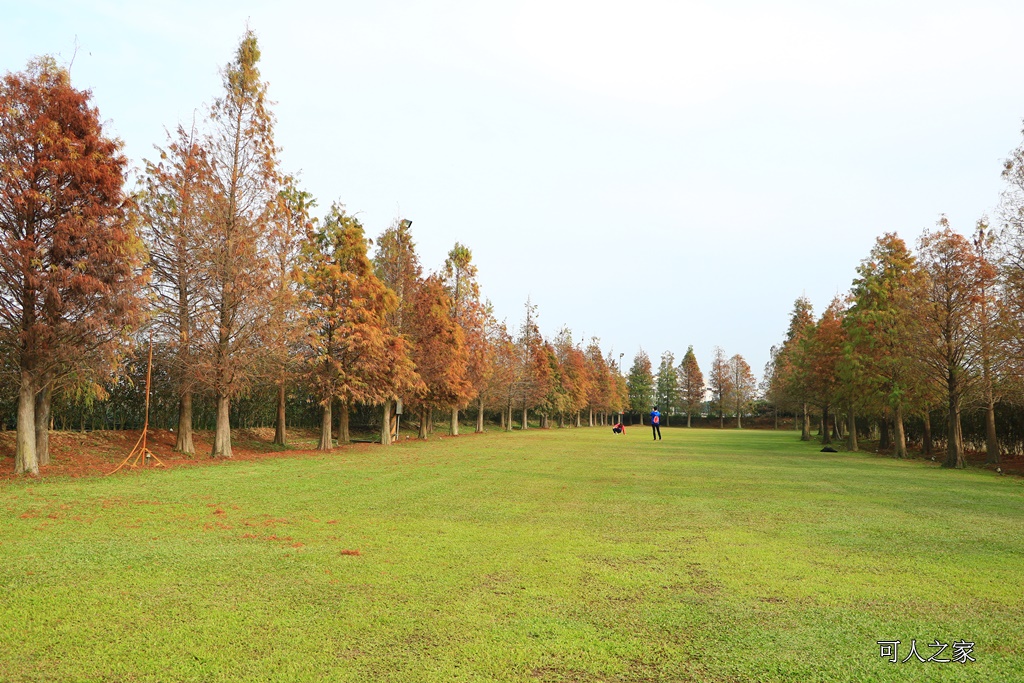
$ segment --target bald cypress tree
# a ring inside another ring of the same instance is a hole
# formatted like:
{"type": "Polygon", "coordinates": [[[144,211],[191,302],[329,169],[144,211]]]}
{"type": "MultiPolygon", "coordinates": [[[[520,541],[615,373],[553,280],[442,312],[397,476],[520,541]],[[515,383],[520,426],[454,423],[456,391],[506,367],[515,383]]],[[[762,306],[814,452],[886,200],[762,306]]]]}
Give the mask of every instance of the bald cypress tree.
{"type": "Polygon", "coordinates": [[[687,428],[692,426],[692,415],[700,413],[705,394],[705,386],[704,379],[691,344],[687,349],[677,371],[677,376],[679,384],[679,395],[687,414],[687,428]]]}
{"type": "Polygon", "coordinates": [[[209,352],[209,371],[205,373],[216,400],[216,428],[212,452],[213,457],[231,457],[230,402],[232,397],[250,385],[257,371],[259,334],[270,314],[269,275],[273,271],[268,257],[269,219],[280,185],[277,151],[274,141],[274,118],[270,111],[266,84],[261,78],[258,66],[261,55],[255,33],[247,31],[240,42],[235,57],[222,72],[224,92],[211,108],[212,130],[208,141],[214,197],[214,205],[209,230],[209,252],[205,255],[209,270],[211,306],[213,310],[213,324],[207,341],[209,352]]]}
{"type": "Polygon", "coordinates": [[[127,163],[121,152],[121,143],[105,133],[98,110],[89,104],[90,93],[73,88],[68,72],[48,57],[32,61],[24,72],[8,73],[0,83],[0,296],[5,304],[0,309],[0,342],[12,350],[19,376],[15,472],[36,474],[47,461],[50,397],[53,386],[65,376],[95,381],[111,368],[128,332],[139,323],[142,243],[129,216],[123,188],[127,163]]]}
{"type": "Polygon", "coordinates": [[[356,403],[379,405],[393,401],[397,396],[422,392],[423,387],[414,368],[406,340],[395,333],[387,318],[399,307],[396,295],[377,278],[367,254],[368,245],[360,223],[335,204],[320,228],[309,227],[301,259],[300,280],[307,335],[305,357],[308,380],[322,409],[321,450],[331,450],[332,404],[336,398],[342,407],[340,441],[348,441],[348,417],[350,408],[356,403]]]}
{"type": "Polygon", "coordinates": [[[655,386],[651,362],[647,353],[641,349],[636,355],[626,380],[628,391],[628,405],[630,410],[640,414],[642,423],[642,416],[652,408],[655,392],[655,386]]]}

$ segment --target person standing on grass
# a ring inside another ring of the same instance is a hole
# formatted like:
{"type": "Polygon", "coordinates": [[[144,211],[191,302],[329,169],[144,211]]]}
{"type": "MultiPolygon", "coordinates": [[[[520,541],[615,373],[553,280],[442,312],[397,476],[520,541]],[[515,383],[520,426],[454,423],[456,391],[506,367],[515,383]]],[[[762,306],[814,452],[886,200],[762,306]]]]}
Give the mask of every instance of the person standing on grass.
{"type": "Polygon", "coordinates": [[[654,440],[661,440],[660,425],[660,413],[657,406],[655,406],[650,414],[651,423],[654,440]]]}

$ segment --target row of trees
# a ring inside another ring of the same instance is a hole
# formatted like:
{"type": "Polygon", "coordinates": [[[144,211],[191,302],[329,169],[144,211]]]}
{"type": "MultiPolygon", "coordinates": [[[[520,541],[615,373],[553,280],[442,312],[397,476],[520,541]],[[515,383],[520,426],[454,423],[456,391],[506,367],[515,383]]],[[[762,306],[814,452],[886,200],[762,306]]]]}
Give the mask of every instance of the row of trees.
{"type": "Polygon", "coordinates": [[[156,350],[155,384],[177,402],[177,451],[195,453],[193,426],[196,403],[214,406],[213,457],[231,457],[231,403],[259,388],[273,387],[277,400],[275,443],[286,443],[286,403],[298,392],[321,410],[321,449],[331,449],[335,428],[341,441],[349,440],[349,413],[355,406],[378,406],[383,444],[395,436],[397,406],[418,417],[422,437],[432,428],[434,411],[450,411],[452,434],[458,434],[459,412],[473,402],[482,431],[485,404],[498,409],[507,429],[517,409],[524,429],[531,410],[543,424],[594,424],[624,409],[629,395],[618,365],[593,338],[585,348],[565,328],[551,341],[541,335],[532,303],[514,335],[481,298],[470,248],[456,243],[439,272],[423,273],[407,219],[398,219],[374,241],[367,238],[359,221],[336,203],[320,219],[311,215],[317,202],[281,169],[256,36],[247,31],[223,74],[223,91],[208,108],[205,128],[179,126],[142,170],[139,187],[126,191],[128,167],[120,142],[106,134],[88,93],[72,87],[67,71],[48,58],[33,60],[25,71],[5,76],[0,92],[0,352],[17,392],[16,472],[35,472],[48,461],[53,407],[83,405],[124,389],[123,360],[150,343],[156,350]]]}
{"type": "Polygon", "coordinates": [[[850,449],[857,449],[857,438],[875,424],[884,449],[891,446],[898,458],[907,455],[907,420],[920,424],[925,453],[933,449],[932,415],[941,409],[945,416],[946,467],[964,467],[963,412],[980,411],[984,416],[986,461],[996,463],[1019,434],[999,433],[996,416],[1000,405],[1010,410],[1024,402],[1024,347],[1024,145],[1007,159],[1002,174],[1008,185],[999,207],[1001,227],[994,231],[986,218],[979,220],[970,239],[952,229],[945,217],[918,238],[915,254],[895,232],[882,235],[859,267],[849,294],[836,298],[816,320],[810,302],[803,297],[796,300],[784,341],[773,349],[767,380],[767,397],[777,406],[803,414],[802,438],[810,439],[810,406],[819,408],[825,442],[845,433],[850,449]]]}
{"type": "Polygon", "coordinates": [[[738,353],[728,358],[722,348],[716,346],[706,382],[691,345],[677,366],[672,351],[663,352],[656,374],[648,355],[642,349],[635,357],[627,378],[629,411],[643,415],[656,404],[666,417],[666,425],[672,415],[686,415],[687,427],[691,427],[693,415],[700,416],[706,407],[710,414],[718,413],[720,426],[724,426],[725,415],[730,414],[736,417],[738,427],[742,427],[742,417],[752,409],[758,390],[756,379],[744,357],[738,353]]]}

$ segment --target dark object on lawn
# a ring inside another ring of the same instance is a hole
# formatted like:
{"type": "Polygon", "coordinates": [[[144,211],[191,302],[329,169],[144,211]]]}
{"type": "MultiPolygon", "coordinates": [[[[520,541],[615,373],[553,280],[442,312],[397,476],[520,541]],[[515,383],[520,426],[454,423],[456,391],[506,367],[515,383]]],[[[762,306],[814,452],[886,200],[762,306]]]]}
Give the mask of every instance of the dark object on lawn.
{"type": "Polygon", "coordinates": [[[837,453],[838,451],[830,446],[824,446],[826,447],[822,448],[820,452],[831,453],[837,453]]]}

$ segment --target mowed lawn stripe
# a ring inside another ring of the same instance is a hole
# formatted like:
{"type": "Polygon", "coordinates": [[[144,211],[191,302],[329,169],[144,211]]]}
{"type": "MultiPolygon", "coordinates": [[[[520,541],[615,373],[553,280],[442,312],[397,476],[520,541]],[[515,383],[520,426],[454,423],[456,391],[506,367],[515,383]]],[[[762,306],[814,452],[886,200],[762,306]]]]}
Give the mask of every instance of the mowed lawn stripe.
{"type": "Polygon", "coordinates": [[[543,430],[402,443],[389,449],[361,446],[312,455],[92,479],[25,481],[0,484],[0,570],[5,590],[0,680],[208,681],[213,680],[808,681],[1023,680],[1024,485],[984,471],[947,471],[919,461],[901,462],[866,454],[824,454],[789,431],[665,429],[660,443],[639,427],[615,437],[606,428],[543,430]],[[926,659],[930,642],[975,641],[973,664],[888,663],[874,641],[900,639],[903,660],[913,639],[926,659]]]}

